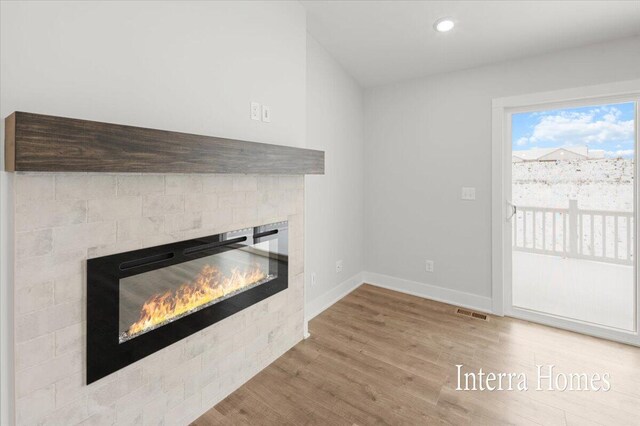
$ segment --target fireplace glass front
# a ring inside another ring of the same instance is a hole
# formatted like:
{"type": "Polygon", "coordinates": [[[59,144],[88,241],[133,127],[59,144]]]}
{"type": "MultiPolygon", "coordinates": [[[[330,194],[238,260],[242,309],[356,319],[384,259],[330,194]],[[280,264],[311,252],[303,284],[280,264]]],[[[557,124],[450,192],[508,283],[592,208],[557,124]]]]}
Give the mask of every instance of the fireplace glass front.
{"type": "Polygon", "coordinates": [[[185,241],[92,259],[87,261],[87,379],[89,383],[171,344],[287,288],[288,284],[288,227],[285,221],[185,241]]]}
{"type": "Polygon", "coordinates": [[[235,249],[121,279],[119,301],[119,344],[190,314],[220,302],[246,290],[277,278],[277,262],[270,263],[270,254],[278,252],[278,239],[256,243],[252,245],[235,247],[235,249]]]}

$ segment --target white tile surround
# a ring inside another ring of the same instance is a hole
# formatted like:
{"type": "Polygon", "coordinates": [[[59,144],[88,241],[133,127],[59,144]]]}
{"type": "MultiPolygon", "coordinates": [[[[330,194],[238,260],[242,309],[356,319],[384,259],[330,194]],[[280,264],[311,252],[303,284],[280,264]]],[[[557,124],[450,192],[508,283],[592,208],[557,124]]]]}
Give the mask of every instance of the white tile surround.
{"type": "Polygon", "coordinates": [[[303,232],[304,180],[302,176],[78,174],[16,173],[14,181],[15,199],[15,374],[16,420],[19,425],[134,424],[174,426],[191,422],[303,338],[303,232]],[[289,220],[290,257],[288,289],[90,385],[85,385],[85,260],[90,258],[282,220],[289,220]]]}

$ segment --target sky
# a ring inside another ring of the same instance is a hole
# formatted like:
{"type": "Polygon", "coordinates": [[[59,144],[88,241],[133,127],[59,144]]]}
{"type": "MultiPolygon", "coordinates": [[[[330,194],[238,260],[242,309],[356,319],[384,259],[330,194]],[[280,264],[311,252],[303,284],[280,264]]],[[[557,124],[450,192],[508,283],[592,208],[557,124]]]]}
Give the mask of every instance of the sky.
{"type": "Polygon", "coordinates": [[[591,149],[603,149],[607,157],[616,157],[633,158],[634,148],[635,124],[634,125],[635,105],[632,101],[628,103],[612,104],[512,114],[512,147],[513,151],[543,148],[581,146],[587,146],[591,149]]]}

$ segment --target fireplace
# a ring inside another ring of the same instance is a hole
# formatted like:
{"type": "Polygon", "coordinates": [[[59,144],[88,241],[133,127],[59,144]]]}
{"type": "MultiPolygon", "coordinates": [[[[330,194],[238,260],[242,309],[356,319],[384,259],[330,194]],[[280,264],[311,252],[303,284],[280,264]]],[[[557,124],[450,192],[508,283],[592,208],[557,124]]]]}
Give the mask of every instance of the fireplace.
{"type": "Polygon", "coordinates": [[[288,251],[287,222],[276,223],[92,259],[87,260],[87,384],[95,381],[287,288],[288,284],[288,251]]]}
{"type": "Polygon", "coordinates": [[[73,411],[76,420],[119,418],[121,413],[148,423],[188,424],[302,339],[304,323],[304,174],[324,174],[324,152],[313,150],[21,112],[16,112],[5,120],[5,171],[14,172],[9,180],[13,203],[8,203],[9,215],[15,218],[6,237],[15,242],[7,254],[14,259],[9,289],[14,293],[13,326],[15,360],[16,418],[27,424],[59,423],[73,411]],[[225,291],[216,293],[210,282],[226,279],[225,291]],[[220,232],[285,221],[285,223],[216,235],[220,232]],[[253,269],[240,269],[238,263],[247,256],[253,269]],[[153,388],[141,401],[139,389],[153,388]]]}

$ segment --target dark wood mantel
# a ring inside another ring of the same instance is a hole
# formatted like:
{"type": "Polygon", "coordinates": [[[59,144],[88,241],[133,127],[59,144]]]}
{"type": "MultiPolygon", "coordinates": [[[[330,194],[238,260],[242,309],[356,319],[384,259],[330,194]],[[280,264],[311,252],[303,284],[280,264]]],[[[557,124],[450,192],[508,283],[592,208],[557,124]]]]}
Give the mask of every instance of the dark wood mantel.
{"type": "Polygon", "coordinates": [[[190,134],[22,112],[15,112],[5,119],[5,170],[10,171],[63,172],[157,173],[224,173],[247,174],[324,174],[324,152],[320,151],[215,137],[190,134]]]}

